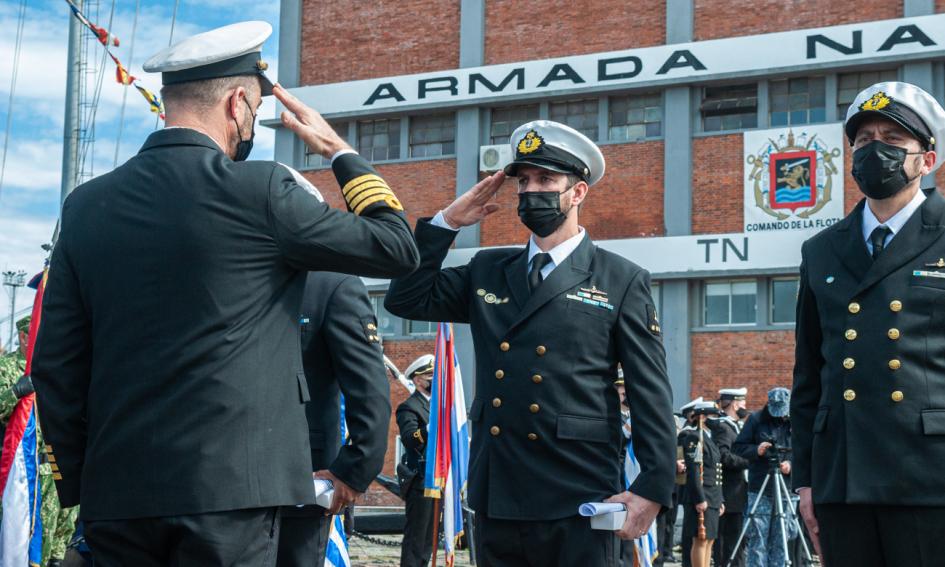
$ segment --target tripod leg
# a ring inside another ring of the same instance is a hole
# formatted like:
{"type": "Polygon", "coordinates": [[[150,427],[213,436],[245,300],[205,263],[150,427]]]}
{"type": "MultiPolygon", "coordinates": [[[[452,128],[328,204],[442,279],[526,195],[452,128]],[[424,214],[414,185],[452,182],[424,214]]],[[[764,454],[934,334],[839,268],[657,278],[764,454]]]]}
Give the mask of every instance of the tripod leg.
{"type": "MultiPolygon", "coordinates": [[[[790,567],[792,564],[790,557],[785,519],[783,496],[781,492],[781,483],[776,479],[774,485],[774,498],[776,513],[781,534],[781,542],[786,566],[790,567]]],[[[776,470],[771,473],[772,474],[780,476],[780,472],[776,470]]]]}
{"type": "Polygon", "coordinates": [[[787,487],[786,481],[783,476],[778,479],[781,481],[783,492],[789,496],[787,500],[790,520],[796,529],[801,542],[801,546],[804,552],[804,556],[809,566],[812,563],[813,559],[805,538],[798,518],[798,514],[794,507],[793,500],[790,499],[790,493],[787,487]]]}
{"type": "Polygon", "coordinates": [[[736,556],[746,536],[748,528],[752,525],[756,514],[756,510],[764,494],[765,487],[766,487],[771,476],[769,475],[764,480],[756,498],[744,520],[742,529],[737,539],[731,555],[725,564],[725,567],[730,567],[736,556]]]}

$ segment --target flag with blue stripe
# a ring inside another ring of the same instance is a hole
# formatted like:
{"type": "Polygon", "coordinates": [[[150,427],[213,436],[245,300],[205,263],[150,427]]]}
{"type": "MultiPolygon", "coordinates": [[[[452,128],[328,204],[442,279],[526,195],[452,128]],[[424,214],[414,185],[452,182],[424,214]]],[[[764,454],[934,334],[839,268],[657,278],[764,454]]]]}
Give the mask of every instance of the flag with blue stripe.
{"type": "MultiPolygon", "coordinates": [[[[634,540],[636,564],[642,567],[652,567],[654,562],[659,555],[656,523],[654,520],[645,535],[634,540]]],[[[629,417],[625,428],[629,430],[624,468],[625,478],[625,488],[629,489],[632,482],[640,473],[640,466],[635,456],[632,439],[632,430],[629,417]]]]}
{"type": "MultiPolygon", "coordinates": [[[[343,517],[341,514],[333,516],[329,538],[326,548],[324,567],[351,567],[350,558],[348,552],[348,544],[344,528],[343,517]]],[[[342,394],[340,397],[340,426],[342,445],[347,444],[347,429],[345,415],[345,399],[342,394]]]]}

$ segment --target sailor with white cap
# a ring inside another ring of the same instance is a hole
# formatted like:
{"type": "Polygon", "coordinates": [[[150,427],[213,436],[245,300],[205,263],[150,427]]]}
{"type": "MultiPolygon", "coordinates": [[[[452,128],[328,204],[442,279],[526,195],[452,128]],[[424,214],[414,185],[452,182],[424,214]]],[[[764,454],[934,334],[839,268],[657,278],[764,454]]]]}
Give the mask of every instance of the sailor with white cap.
{"type": "Polygon", "coordinates": [[[885,82],[870,86],[857,96],[847,112],[844,127],[853,151],[851,174],[865,197],[846,218],[804,243],[798,302],[797,341],[791,413],[793,436],[793,485],[799,490],[802,514],[828,565],[939,565],[939,536],[945,532],[945,476],[940,471],[945,458],[945,367],[939,353],[945,352],[945,258],[945,200],[934,188],[920,189],[921,180],[939,168],[945,143],[945,110],[935,98],[917,86],[901,82],[885,82]]]}
{"type": "Polygon", "coordinates": [[[606,564],[609,551],[615,548],[614,532],[591,530],[589,521],[577,515],[579,504],[612,498],[629,506],[628,520],[617,535],[628,540],[644,534],[662,506],[670,506],[674,480],[674,424],[659,321],[649,287],[649,274],[634,263],[598,248],[579,223],[579,209],[605,174],[605,159],[596,144],[572,128],[554,121],[538,120],[519,126],[509,139],[514,159],[503,171],[486,178],[431,219],[420,219],[415,234],[421,254],[421,268],[411,275],[393,280],[384,303],[390,312],[408,319],[470,323],[476,354],[476,397],[471,408],[472,445],[470,457],[469,501],[479,524],[480,560],[492,565],[606,564]],[[516,178],[519,219],[532,234],[524,248],[491,249],[480,252],[466,265],[444,269],[441,265],[460,228],[476,224],[501,208],[494,198],[508,175],[516,178]],[[620,414],[615,383],[619,363],[626,374],[626,396],[634,415],[634,449],[642,470],[628,492],[620,484],[620,414]]]}
{"type": "MultiPolygon", "coordinates": [[[[746,506],[748,489],[747,476],[748,461],[733,451],[734,444],[742,428],[742,416],[747,417],[746,402],[748,390],[745,386],[740,388],[724,388],[719,390],[719,406],[721,414],[717,419],[709,419],[708,423],[713,435],[713,440],[719,449],[723,475],[723,496],[726,506],[726,512],[720,519],[718,540],[713,549],[715,564],[722,565],[732,557],[742,525],[742,516],[746,506]]],[[[739,547],[737,555],[731,563],[731,567],[741,567],[745,565],[745,545],[739,547]]]]}
{"type": "MultiPolygon", "coordinates": [[[[384,180],[315,113],[269,81],[259,51],[272,29],[265,22],[246,22],[189,37],[151,57],[146,68],[163,74],[167,127],[150,135],[140,152],[121,166],[78,187],[64,203],[59,241],[52,258],[43,318],[32,375],[59,494],[63,506],[81,505],[86,538],[101,565],[267,565],[274,552],[280,507],[315,502],[305,403],[310,395],[300,365],[298,316],[307,271],[336,271],[383,278],[404,274],[416,267],[417,250],[399,202],[384,180]],[[334,159],[333,170],[353,214],[329,207],[298,182],[288,168],[272,161],[248,161],[255,116],[263,96],[272,92],[288,107],[282,119],[315,153],[334,159]]],[[[335,498],[353,502],[357,494],[335,477],[335,498]]]]}
{"type": "Polygon", "coordinates": [[[404,375],[415,384],[416,389],[396,410],[396,418],[404,451],[400,464],[397,468],[398,478],[401,488],[401,496],[404,500],[406,520],[401,548],[401,566],[406,567],[424,567],[429,564],[433,548],[431,533],[434,514],[434,501],[424,495],[425,461],[430,410],[431,381],[433,376],[435,357],[431,354],[424,354],[413,361],[407,368],[404,375]]]}

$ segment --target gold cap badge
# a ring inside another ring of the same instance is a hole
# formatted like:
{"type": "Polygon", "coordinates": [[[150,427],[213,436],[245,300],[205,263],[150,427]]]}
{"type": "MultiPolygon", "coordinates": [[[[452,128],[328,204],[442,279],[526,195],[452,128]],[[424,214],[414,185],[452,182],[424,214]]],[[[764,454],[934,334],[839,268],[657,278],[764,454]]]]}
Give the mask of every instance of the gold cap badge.
{"type": "Polygon", "coordinates": [[[882,109],[889,105],[892,101],[884,92],[880,91],[875,93],[872,97],[863,103],[860,107],[860,111],[877,111],[882,109]]]}
{"type": "Polygon", "coordinates": [[[538,150],[543,144],[543,138],[534,130],[530,130],[520,141],[517,146],[517,151],[521,154],[529,154],[538,150]]]}

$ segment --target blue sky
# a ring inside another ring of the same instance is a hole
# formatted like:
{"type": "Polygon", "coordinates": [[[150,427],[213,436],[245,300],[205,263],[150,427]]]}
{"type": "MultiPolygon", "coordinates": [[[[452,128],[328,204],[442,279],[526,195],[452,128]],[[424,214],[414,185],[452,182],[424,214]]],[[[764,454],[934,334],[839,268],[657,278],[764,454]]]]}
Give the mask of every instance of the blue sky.
{"type": "MultiPolygon", "coordinates": [[[[0,271],[24,269],[31,275],[41,269],[45,254],[39,247],[50,239],[58,216],[65,94],[68,24],[71,13],[65,0],[28,0],[26,14],[3,183],[0,193],[0,271]]],[[[130,52],[136,0],[99,0],[96,19],[92,9],[88,15],[93,22],[105,28],[114,2],[114,18],[110,30],[122,43],[113,52],[142,84],[156,93],[160,87],[160,75],[144,73],[140,64],[168,43],[174,0],[141,1],[132,60],[130,52]]],[[[175,41],[196,33],[243,20],[265,20],[273,26],[274,32],[263,48],[263,56],[271,65],[268,75],[275,80],[277,71],[279,0],[180,0],[174,32],[175,41]]],[[[123,89],[114,79],[114,64],[107,58],[95,125],[96,139],[92,159],[94,175],[105,173],[113,167],[123,89]]],[[[0,0],[0,29],[7,30],[0,38],[0,148],[8,114],[19,0],[0,0]]],[[[156,124],[145,100],[129,86],[118,163],[134,155],[156,124]]],[[[272,159],[273,130],[258,126],[251,159],[272,159]]],[[[6,289],[0,296],[0,324],[9,316],[9,300],[6,289]]],[[[33,299],[31,290],[17,296],[17,312],[28,307],[33,299]]],[[[276,112],[270,96],[260,111],[259,118],[271,118],[276,112]]],[[[94,66],[101,66],[102,45],[93,45],[94,66]]],[[[6,325],[0,326],[0,344],[7,343],[6,325]]],[[[85,0],[90,9],[97,3],[85,0]]]]}

